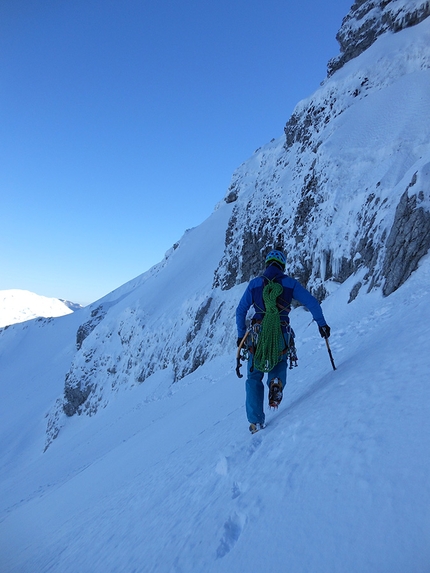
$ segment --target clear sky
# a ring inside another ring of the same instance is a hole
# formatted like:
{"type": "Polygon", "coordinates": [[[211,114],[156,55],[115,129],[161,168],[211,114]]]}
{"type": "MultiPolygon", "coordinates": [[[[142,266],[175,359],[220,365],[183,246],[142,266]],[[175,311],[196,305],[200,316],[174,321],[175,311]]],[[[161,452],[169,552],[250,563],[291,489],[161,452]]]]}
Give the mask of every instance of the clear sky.
{"type": "Polygon", "coordinates": [[[0,1],[0,290],[17,288],[88,305],[158,263],[186,229],[200,224],[224,196],[234,170],[260,146],[283,134],[283,128],[297,103],[314,92],[326,75],[326,61],[340,52],[335,36],[353,0],[301,0],[296,2],[281,0],[4,0],[0,1]]]}

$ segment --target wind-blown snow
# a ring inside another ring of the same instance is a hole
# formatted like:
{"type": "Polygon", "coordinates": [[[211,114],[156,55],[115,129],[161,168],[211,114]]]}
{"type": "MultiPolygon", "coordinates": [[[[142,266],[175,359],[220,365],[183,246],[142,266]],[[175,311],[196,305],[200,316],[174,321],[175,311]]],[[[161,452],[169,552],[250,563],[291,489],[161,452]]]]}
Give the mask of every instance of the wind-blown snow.
{"type": "Polygon", "coordinates": [[[50,298],[33,293],[29,291],[16,289],[0,290],[0,327],[22,322],[40,317],[56,317],[69,314],[74,311],[64,302],[55,298],[50,298]]]}

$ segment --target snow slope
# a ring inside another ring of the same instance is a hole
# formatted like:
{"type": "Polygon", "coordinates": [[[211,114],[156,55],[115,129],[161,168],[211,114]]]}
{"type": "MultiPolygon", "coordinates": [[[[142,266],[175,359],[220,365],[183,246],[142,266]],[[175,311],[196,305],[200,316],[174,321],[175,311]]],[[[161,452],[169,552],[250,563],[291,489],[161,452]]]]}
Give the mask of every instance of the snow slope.
{"type": "MultiPolygon", "coordinates": [[[[6,406],[11,417],[21,419],[21,428],[13,428],[14,443],[3,435],[0,443],[9,445],[2,453],[1,481],[0,566],[8,572],[60,572],[235,572],[257,570],[301,572],[428,572],[430,563],[429,464],[430,431],[428,369],[430,256],[406,284],[386,299],[377,291],[347,304],[350,284],[341,285],[322,305],[334,331],[331,343],[338,369],[334,372],[316,328],[303,308],[293,311],[292,321],[298,336],[299,368],[291,370],[284,400],[277,413],[269,413],[267,429],[251,437],[245,420],[243,382],[235,377],[233,348],[173,385],[171,369],[153,374],[143,384],[119,395],[94,417],[73,418],[44,455],[42,428],[33,424],[56,393],[36,371],[31,383],[8,391],[13,399],[6,406]],[[31,417],[22,413],[22,403],[32,405],[31,417]]],[[[51,346],[56,362],[66,358],[60,344],[51,346]]],[[[60,318],[64,335],[73,317],[60,318]]],[[[44,352],[33,340],[32,349],[44,352]]]]}
{"type": "Polygon", "coordinates": [[[13,289],[0,291],[0,328],[9,325],[22,322],[40,317],[56,317],[68,314],[73,312],[68,303],[58,299],[45,297],[25,290],[13,289]]]}

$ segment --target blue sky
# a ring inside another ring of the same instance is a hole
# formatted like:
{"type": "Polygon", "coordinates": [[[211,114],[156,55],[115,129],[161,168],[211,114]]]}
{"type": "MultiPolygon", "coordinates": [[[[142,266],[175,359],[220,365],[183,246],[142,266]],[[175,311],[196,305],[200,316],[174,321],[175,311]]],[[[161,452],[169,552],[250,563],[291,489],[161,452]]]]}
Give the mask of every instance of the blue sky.
{"type": "Polygon", "coordinates": [[[18,288],[86,304],[94,301],[156,264],[186,229],[200,224],[224,195],[234,170],[260,146],[283,134],[283,128],[298,101],[312,94],[326,75],[327,60],[340,52],[334,37],[353,0],[287,2],[279,0],[219,0],[210,2],[202,0],[3,0],[0,5],[0,223],[2,231],[0,246],[0,290],[18,288]]]}

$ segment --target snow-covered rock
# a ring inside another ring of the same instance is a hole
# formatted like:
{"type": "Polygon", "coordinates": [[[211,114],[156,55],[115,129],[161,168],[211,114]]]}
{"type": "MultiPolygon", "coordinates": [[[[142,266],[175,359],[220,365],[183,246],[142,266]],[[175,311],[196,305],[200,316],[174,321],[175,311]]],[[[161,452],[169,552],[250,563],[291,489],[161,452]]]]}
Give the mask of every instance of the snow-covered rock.
{"type": "Polygon", "coordinates": [[[298,104],[285,128],[286,140],[280,139],[261,148],[234,173],[227,195],[234,191],[237,197],[227,231],[225,254],[216,272],[214,285],[226,290],[249,279],[260,268],[264,253],[270,245],[286,250],[289,272],[307,284],[321,300],[328,291],[326,281],[343,282],[360,268],[367,270],[362,286],[368,289],[381,286],[388,295],[405,281],[430,245],[429,207],[430,127],[426,119],[430,113],[430,18],[396,34],[385,33],[361,55],[348,63],[331,77],[309,98],[298,104]],[[398,254],[399,243],[406,243],[407,260],[398,254]]]}
{"type": "Polygon", "coordinates": [[[342,25],[336,37],[340,45],[340,55],[330,60],[328,64],[328,72],[329,76],[342,67],[345,63],[361,54],[374,43],[379,36],[387,32],[395,33],[405,28],[418,24],[430,15],[430,0],[356,0],[347,15],[343,20],[342,25]]]}

